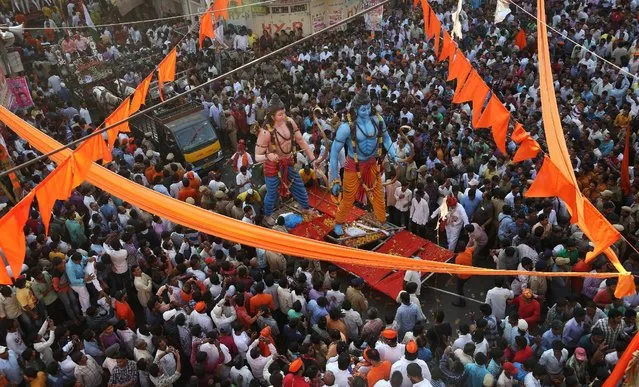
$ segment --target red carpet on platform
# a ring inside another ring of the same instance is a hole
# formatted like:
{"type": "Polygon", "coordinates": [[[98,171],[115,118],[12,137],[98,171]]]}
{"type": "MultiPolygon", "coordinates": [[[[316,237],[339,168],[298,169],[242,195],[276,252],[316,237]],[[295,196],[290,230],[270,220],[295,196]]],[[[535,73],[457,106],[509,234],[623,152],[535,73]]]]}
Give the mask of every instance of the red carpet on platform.
{"type": "Polygon", "coordinates": [[[420,249],[428,240],[424,239],[405,230],[403,230],[392,236],[386,243],[375,250],[376,252],[405,257],[410,257],[420,249]]]}
{"type": "Polygon", "coordinates": [[[421,248],[423,249],[417,255],[422,259],[432,261],[441,262],[445,262],[452,258],[453,254],[450,250],[441,247],[434,243],[430,241],[426,240],[426,242],[421,248]]]}
{"type": "Polygon", "coordinates": [[[323,215],[308,222],[303,222],[299,224],[295,227],[288,231],[292,234],[303,237],[315,240],[324,240],[325,236],[329,234],[332,230],[335,224],[334,219],[327,215],[323,215]]]}
{"type": "MultiPolygon", "coordinates": [[[[314,187],[308,190],[309,205],[320,212],[334,218],[337,212],[337,204],[334,200],[333,196],[322,189],[314,187]]],[[[357,207],[353,207],[346,219],[346,223],[354,222],[367,212],[357,207]]]]}

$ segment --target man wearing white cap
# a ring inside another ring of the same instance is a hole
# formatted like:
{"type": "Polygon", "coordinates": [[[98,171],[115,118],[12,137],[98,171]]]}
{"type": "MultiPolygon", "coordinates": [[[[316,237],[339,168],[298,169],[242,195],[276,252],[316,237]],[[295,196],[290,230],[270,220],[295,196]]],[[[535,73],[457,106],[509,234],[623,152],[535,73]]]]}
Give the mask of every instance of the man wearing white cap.
{"type": "Polygon", "coordinates": [[[6,378],[10,384],[14,385],[18,385],[22,382],[23,378],[22,370],[18,362],[16,353],[4,346],[0,346],[0,371],[6,378]]]}

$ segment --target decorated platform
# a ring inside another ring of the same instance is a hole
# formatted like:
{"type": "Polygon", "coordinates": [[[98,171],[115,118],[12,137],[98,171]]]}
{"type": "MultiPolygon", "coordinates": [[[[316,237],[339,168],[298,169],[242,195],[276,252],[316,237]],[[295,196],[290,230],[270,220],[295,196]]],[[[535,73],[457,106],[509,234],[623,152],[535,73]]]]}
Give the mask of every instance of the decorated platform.
{"type": "MultiPolygon", "coordinates": [[[[354,236],[336,237],[332,232],[335,223],[334,218],[337,211],[337,205],[332,196],[319,188],[310,188],[309,193],[309,204],[321,214],[310,221],[301,223],[290,230],[291,234],[307,238],[341,244],[346,246],[365,249],[405,257],[414,257],[421,259],[441,262],[445,262],[452,258],[452,252],[412,233],[404,229],[388,223],[381,225],[373,224],[365,210],[354,207],[349,215],[348,222],[355,228],[363,230],[364,235],[354,236]]],[[[341,268],[363,279],[369,286],[394,299],[402,289],[405,271],[392,270],[341,264],[341,268]]],[[[428,273],[422,273],[423,278],[428,273]]]]}

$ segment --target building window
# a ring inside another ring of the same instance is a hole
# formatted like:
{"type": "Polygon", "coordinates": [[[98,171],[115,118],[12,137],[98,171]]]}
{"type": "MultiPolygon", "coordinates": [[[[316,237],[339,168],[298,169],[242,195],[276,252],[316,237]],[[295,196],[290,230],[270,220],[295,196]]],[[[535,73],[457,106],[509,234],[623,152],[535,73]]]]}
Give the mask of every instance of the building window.
{"type": "Polygon", "coordinates": [[[289,13],[289,7],[285,6],[281,7],[271,7],[271,13],[274,14],[280,14],[289,13]]]}
{"type": "Polygon", "coordinates": [[[291,12],[306,12],[307,10],[307,4],[301,4],[297,5],[291,6],[291,12]]]}

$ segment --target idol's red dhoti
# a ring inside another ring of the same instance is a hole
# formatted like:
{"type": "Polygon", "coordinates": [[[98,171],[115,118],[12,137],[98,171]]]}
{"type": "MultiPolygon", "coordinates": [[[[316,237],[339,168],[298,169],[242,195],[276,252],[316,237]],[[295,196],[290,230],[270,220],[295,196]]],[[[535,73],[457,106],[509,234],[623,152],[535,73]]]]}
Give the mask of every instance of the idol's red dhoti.
{"type": "Polygon", "coordinates": [[[336,223],[340,224],[344,222],[354,203],[357,200],[361,202],[366,195],[373,208],[373,212],[377,220],[381,223],[386,222],[386,212],[381,176],[377,162],[375,158],[370,159],[359,163],[362,180],[369,188],[373,187],[372,191],[366,192],[358,177],[354,160],[348,156],[344,169],[344,174],[342,184],[342,198],[335,219],[336,223]]]}

